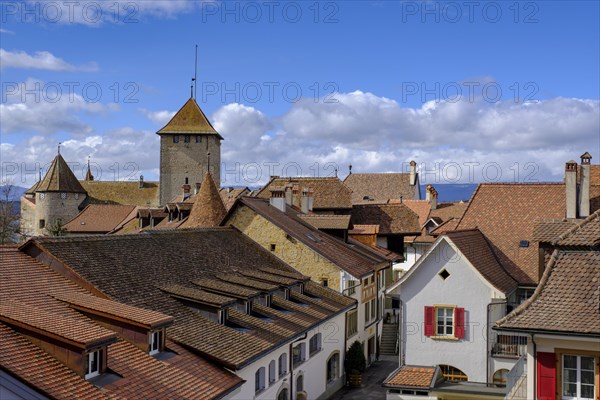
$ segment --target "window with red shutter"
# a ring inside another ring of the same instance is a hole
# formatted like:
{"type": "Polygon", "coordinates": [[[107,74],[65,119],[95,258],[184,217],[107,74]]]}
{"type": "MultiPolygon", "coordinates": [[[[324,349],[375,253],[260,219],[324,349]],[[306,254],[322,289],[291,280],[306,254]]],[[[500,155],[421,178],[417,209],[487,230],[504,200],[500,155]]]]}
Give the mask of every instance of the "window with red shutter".
{"type": "Polygon", "coordinates": [[[425,306],[424,311],[424,332],[425,336],[434,336],[435,328],[435,308],[431,306],[425,306]]]}
{"type": "Polygon", "coordinates": [[[537,354],[537,384],[538,400],[556,400],[556,358],[555,353],[539,352],[537,354]]]}
{"type": "Polygon", "coordinates": [[[460,339],[464,338],[465,334],[465,325],[464,308],[457,308],[459,307],[455,308],[455,337],[460,339]]]}

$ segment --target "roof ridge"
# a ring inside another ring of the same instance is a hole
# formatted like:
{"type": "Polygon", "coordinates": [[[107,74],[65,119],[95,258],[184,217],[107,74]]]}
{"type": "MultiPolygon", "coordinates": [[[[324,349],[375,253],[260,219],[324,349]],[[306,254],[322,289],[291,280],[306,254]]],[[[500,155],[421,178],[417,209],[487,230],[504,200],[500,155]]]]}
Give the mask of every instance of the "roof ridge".
{"type": "Polygon", "coordinates": [[[557,246],[562,241],[576,232],[583,226],[597,218],[600,218],[600,208],[583,220],[567,230],[556,239],[552,243],[553,246],[557,246]]]}

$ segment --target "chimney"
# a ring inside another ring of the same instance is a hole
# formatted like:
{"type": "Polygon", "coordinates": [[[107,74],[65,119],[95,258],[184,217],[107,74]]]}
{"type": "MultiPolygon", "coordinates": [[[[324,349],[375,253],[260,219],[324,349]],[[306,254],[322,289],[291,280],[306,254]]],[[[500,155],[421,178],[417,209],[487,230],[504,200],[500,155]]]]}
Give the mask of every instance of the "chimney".
{"type": "Polygon", "coordinates": [[[314,199],[314,189],[311,187],[309,187],[308,190],[308,209],[311,213],[313,211],[314,199]]]}
{"type": "Polygon", "coordinates": [[[283,212],[285,212],[286,208],[284,189],[283,187],[271,187],[270,191],[271,193],[270,201],[270,205],[277,208],[278,209],[283,212]]]}
{"type": "Polygon", "coordinates": [[[426,186],[426,199],[430,204],[431,209],[434,210],[437,208],[438,194],[438,193],[434,187],[430,184],[426,186]]]}
{"type": "Polygon", "coordinates": [[[303,214],[307,214],[313,210],[314,196],[314,192],[312,188],[313,187],[305,187],[302,189],[301,206],[301,211],[303,214]]]}
{"type": "Polygon", "coordinates": [[[591,168],[591,156],[587,151],[581,157],[580,177],[579,196],[579,218],[587,218],[590,214],[590,200],[591,168]]]}
{"type": "Polygon", "coordinates": [[[577,164],[573,159],[565,164],[565,176],[566,198],[566,218],[577,218],[577,180],[576,182],[577,174],[577,164]]]}
{"type": "Polygon", "coordinates": [[[296,207],[300,208],[300,186],[297,184],[293,184],[292,191],[292,206],[296,206],[296,207]]]}
{"type": "Polygon", "coordinates": [[[409,168],[410,174],[410,180],[409,182],[411,186],[414,186],[416,183],[416,162],[413,160],[411,160],[409,166],[410,164],[410,170],[409,168]]]}
{"type": "Polygon", "coordinates": [[[293,185],[291,184],[287,184],[284,189],[285,193],[285,201],[287,205],[291,207],[293,204],[293,191],[292,193],[293,185]]]}
{"type": "Polygon", "coordinates": [[[195,182],[195,189],[194,193],[196,196],[199,192],[201,187],[201,183],[197,182],[196,184],[195,182]]]}
{"type": "Polygon", "coordinates": [[[139,180],[139,189],[143,189],[144,187],[144,179],[143,175],[140,175],[139,180]]]}
{"type": "Polygon", "coordinates": [[[191,187],[188,183],[188,179],[186,176],[185,180],[185,184],[183,186],[182,184],[183,196],[183,200],[186,200],[190,195],[191,187]]]}

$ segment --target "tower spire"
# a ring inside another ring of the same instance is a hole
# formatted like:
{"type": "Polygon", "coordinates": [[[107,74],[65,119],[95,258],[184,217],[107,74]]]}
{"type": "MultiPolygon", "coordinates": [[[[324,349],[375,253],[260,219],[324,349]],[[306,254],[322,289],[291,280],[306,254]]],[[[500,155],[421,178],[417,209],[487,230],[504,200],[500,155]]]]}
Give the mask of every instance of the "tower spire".
{"type": "Polygon", "coordinates": [[[84,181],[93,181],[94,179],[94,177],[91,172],[90,163],[90,156],[88,156],[87,163],[87,169],[84,181]]]}

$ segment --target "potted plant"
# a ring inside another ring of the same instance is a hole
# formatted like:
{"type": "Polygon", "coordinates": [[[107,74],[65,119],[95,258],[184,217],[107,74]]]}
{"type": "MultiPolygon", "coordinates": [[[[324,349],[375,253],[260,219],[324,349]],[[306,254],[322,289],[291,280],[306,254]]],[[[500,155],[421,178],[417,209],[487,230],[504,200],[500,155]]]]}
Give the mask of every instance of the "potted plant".
{"type": "Polygon", "coordinates": [[[350,347],[346,353],[345,362],[345,370],[349,386],[354,387],[360,387],[362,383],[362,374],[366,368],[366,361],[363,350],[363,347],[359,341],[355,341],[350,347]]]}

